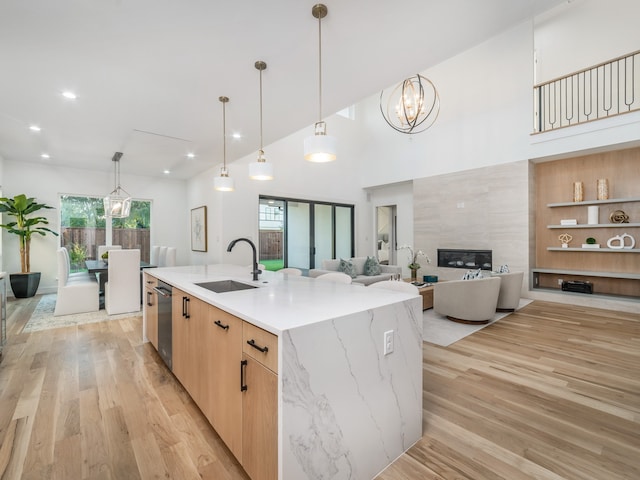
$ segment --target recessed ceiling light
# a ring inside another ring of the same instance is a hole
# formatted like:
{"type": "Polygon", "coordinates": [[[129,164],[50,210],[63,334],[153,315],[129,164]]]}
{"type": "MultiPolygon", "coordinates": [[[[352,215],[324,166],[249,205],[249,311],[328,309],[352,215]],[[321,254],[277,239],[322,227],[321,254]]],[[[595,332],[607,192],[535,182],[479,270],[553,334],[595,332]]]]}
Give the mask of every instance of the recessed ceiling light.
{"type": "Polygon", "coordinates": [[[50,159],[50,155],[47,153],[42,153],[41,156],[41,158],[46,159],[50,159]]]}
{"type": "Polygon", "coordinates": [[[170,170],[165,169],[163,172],[165,175],[169,175],[171,173],[170,170]]]}
{"type": "Polygon", "coordinates": [[[75,100],[77,97],[75,93],[71,91],[63,91],[62,94],[62,96],[66,98],[71,100],[75,100]]]}
{"type": "Polygon", "coordinates": [[[231,138],[238,139],[242,138],[242,135],[239,133],[233,133],[231,138]]]}
{"type": "Polygon", "coordinates": [[[191,152],[188,152],[186,156],[191,159],[195,158],[195,154],[191,152]]]}
{"type": "Polygon", "coordinates": [[[40,132],[41,130],[41,128],[39,126],[35,125],[30,125],[29,128],[32,131],[36,132],[40,132]]]}

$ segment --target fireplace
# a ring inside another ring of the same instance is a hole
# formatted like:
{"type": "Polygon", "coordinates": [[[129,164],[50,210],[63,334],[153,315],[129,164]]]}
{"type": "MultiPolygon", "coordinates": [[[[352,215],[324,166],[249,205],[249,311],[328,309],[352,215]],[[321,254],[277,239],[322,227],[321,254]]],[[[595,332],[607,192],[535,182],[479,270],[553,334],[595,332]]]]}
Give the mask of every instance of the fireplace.
{"type": "Polygon", "coordinates": [[[492,250],[477,250],[455,249],[438,249],[437,253],[438,267],[473,269],[492,270],[492,250]]]}

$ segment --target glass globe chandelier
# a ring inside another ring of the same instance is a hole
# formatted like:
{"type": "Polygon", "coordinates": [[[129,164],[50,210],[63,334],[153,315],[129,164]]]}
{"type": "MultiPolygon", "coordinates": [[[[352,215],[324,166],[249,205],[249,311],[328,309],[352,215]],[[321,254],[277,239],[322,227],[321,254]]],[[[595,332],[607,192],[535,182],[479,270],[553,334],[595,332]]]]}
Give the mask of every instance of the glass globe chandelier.
{"type": "Polygon", "coordinates": [[[429,128],[435,121],[439,113],[440,102],[438,93],[433,83],[422,75],[417,74],[406,79],[393,89],[387,97],[382,90],[380,97],[380,109],[384,119],[396,131],[407,134],[414,134],[422,132],[429,128]]]}

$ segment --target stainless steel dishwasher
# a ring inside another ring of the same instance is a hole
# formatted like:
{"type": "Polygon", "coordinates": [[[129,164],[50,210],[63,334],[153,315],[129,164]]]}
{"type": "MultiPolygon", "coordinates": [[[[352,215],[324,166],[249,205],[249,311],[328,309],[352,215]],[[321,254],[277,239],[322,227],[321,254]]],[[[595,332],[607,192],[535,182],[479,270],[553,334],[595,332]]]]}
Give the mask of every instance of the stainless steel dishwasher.
{"type": "Polygon", "coordinates": [[[162,359],[170,370],[172,367],[172,286],[159,281],[158,284],[154,289],[158,295],[158,352],[162,359]]]}

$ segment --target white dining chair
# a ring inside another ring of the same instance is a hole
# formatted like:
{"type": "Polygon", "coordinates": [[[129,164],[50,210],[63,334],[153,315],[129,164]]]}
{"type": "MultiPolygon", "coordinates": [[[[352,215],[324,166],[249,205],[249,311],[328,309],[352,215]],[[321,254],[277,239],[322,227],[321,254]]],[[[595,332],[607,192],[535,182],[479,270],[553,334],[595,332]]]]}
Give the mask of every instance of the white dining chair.
{"type": "Polygon", "coordinates": [[[176,265],[176,255],[177,251],[176,247],[167,247],[166,255],[165,260],[165,264],[162,266],[168,267],[172,267],[176,265]]]}
{"type": "Polygon", "coordinates": [[[159,262],[159,258],[160,246],[156,245],[155,245],[151,247],[150,258],[150,264],[156,267],[160,267],[159,262]]]}
{"type": "Polygon", "coordinates": [[[109,315],[121,313],[137,312],[141,309],[140,251],[139,249],[114,250],[109,252],[108,273],[108,279],[105,285],[105,309],[109,315]]]}
{"type": "Polygon", "coordinates": [[[108,251],[113,250],[117,250],[122,249],[122,245],[108,245],[110,246],[104,245],[100,245],[99,247],[98,245],[97,255],[97,259],[100,260],[103,254],[108,251]]]}
{"type": "Polygon", "coordinates": [[[280,273],[292,276],[301,276],[303,272],[299,269],[291,267],[286,267],[288,268],[283,268],[277,271],[280,273]]]}
{"type": "Polygon", "coordinates": [[[315,280],[332,282],[346,284],[352,284],[352,278],[348,275],[344,273],[340,272],[329,272],[331,273],[322,274],[315,278],[315,280]]]}

